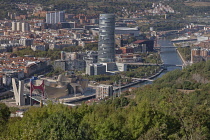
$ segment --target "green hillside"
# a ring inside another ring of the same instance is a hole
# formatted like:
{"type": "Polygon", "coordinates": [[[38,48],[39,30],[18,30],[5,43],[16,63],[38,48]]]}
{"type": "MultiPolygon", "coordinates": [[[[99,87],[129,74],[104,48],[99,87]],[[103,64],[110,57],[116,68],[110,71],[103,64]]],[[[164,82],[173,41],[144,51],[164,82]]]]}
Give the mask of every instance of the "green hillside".
{"type": "Polygon", "coordinates": [[[0,130],[2,131],[0,139],[21,139],[26,140],[30,139],[35,140],[51,139],[56,140],[110,140],[139,140],[170,139],[178,139],[183,140],[190,139],[194,140],[201,139],[210,139],[210,83],[207,81],[210,80],[210,61],[196,64],[183,70],[177,70],[168,73],[156,81],[152,84],[127,93],[119,98],[111,99],[90,105],[86,105],[84,104],[78,107],[70,108],[63,105],[55,105],[51,104],[42,108],[37,108],[33,107],[28,110],[22,119],[18,118],[11,118],[7,120],[8,117],[6,109],[2,103],[0,106],[0,130]]]}
{"type": "MultiPolygon", "coordinates": [[[[131,1],[123,0],[102,0],[104,1],[98,0],[45,0],[0,0],[0,14],[0,19],[8,18],[7,13],[10,12],[15,12],[19,14],[26,14],[27,11],[25,10],[18,9],[18,6],[15,4],[24,4],[22,3],[39,6],[43,6],[43,10],[51,11],[56,10],[65,10],[67,14],[68,13],[73,14],[91,14],[110,13],[114,13],[120,17],[124,17],[126,14],[126,17],[133,13],[130,12],[143,11],[147,9],[147,10],[152,8],[152,5],[155,1],[155,3],[162,2],[159,0],[129,0],[131,1]],[[123,9],[126,9],[127,12],[123,12],[122,8],[123,9]]],[[[174,21],[174,18],[182,20],[182,18],[188,16],[188,15],[192,15],[207,16],[210,11],[210,9],[209,2],[200,2],[202,1],[197,2],[181,0],[176,1],[172,0],[168,0],[170,1],[164,1],[163,5],[168,5],[172,7],[175,11],[175,13],[167,13],[168,17],[168,19],[173,19],[174,21]]],[[[149,19],[152,18],[161,18],[161,16],[155,16],[149,17],[151,16],[147,16],[145,17],[149,19]]],[[[35,9],[31,9],[29,11],[31,12],[35,9]]]]}

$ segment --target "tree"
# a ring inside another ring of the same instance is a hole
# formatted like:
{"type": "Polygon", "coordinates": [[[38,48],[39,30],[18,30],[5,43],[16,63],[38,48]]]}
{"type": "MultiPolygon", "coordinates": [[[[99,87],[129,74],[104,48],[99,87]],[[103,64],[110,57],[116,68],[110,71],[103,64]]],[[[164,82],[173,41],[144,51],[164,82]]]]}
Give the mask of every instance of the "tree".
{"type": "Polygon", "coordinates": [[[3,103],[0,103],[0,133],[1,131],[0,136],[0,140],[1,138],[4,134],[3,132],[6,132],[7,126],[8,121],[10,116],[10,111],[8,107],[3,103]]]}
{"type": "Polygon", "coordinates": [[[8,121],[10,114],[10,110],[9,109],[4,103],[0,103],[0,127],[1,125],[3,129],[4,126],[8,121]]]}

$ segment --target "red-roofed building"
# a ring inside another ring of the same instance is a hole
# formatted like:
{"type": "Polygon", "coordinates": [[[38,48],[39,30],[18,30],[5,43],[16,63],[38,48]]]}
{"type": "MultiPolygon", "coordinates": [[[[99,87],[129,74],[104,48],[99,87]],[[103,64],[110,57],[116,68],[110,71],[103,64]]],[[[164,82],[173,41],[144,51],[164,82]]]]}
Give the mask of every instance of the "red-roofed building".
{"type": "Polygon", "coordinates": [[[134,49],[131,47],[120,47],[120,49],[121,49],[123,54],[130,53],[134,53],[134,49]]]}
{"type": "MultiPolygon", "coordinates": [[[[0,54],[1,61],[0,62],[0,71],[4,74],[0,74],[0,75],[3,75],[2,82],[3,82],[3,86],[10,86],[11,84],[11,78],[15,78],[22,79],[22,78],[30,76],[35,73],[43,71],[49,64],[50,59],[49,58],[45,58],[27,57],[17,57],[17,55],[16,54],[8,53],[4,53],[0,54]]],[[[0,88],[2,84],[1,81],[1,76],[0,77],[0,88]]]]}
{"type": "Polygon", "coordinates": [[[134,41],[133,44],[140,44],[148,40],[136,40],[138,41],[134,41]]]}

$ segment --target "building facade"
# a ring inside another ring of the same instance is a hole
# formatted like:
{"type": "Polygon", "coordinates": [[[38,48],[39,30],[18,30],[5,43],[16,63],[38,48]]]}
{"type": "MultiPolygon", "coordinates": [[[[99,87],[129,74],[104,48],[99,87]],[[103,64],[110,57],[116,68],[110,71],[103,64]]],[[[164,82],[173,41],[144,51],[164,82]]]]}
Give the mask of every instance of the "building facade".
{"type": "Polygon", "coordinates": [[[32,45],[31,48],[33,51],[45,51],[46,50],[46,46],[44,45],[32,45]]]}
{"type": "Polygon", "coordinates": [[[51,24],[56,24],[61,22],[65,22],[65,11],[59,11],[57,12],[50,12],[46,14],[46,23],[51,24]]]}
{"type": "Polygon", "coordinates": [[[191,50],[191,63],[198,63],[198,62],[210,60],[210,49],[206,48],[197,47],[192,49],[191,50]]]}
{"type": "Polygon", "coordinates": [[[26,32],[30,31],[30,27],[29,23],[25,22],[12,22],[12,31],[19,31],[26,32]]]}
{"type": "Polygon", "coordinates": [[[106,74],[106,66],[102,64],[96,63],[92,64],[87,64],[86,67],[86,74],[91,75],[101,75],[106,74]]]}
{"type": "Polygon", "coordinates": [[[134,50],[134,53],[140,53],[153,52],[154,50],[154,40],[138,40],[136,41],[131,44],[132,45],[130,46],[134,48],[133,52],[134,50]]]}
{"type": "Polygon", "coordinates": [[[114,35],[115,27],[115,15],[113,14],[100,14],[99,21],[99,34],[98,51],[98,61],[99,63],[104,62],[115,62],[115,39],[114,35]]]}
{"type": "Polygon", "coordinates": [[[54,69],[60,69],[64,71],[66,71],[67,67],[66,61],[64,60],[55,60],[54,63],[54,69]]]}
{"type": "Polygon", "coordinates": [[[23,22],[21,25],[23,26],[21,28],[22,32],[26,32],[30,31],[30,28],[29,23],[23,22]]]}
{"type": "Polygon", "coordinates": [[[113,95],[113,86],[111,85],[106,85],[100,84],[102,85],[97,86],[96,91],[96,98],[99,99],[103,99],[107,97],[109,97],[113,95]]]}

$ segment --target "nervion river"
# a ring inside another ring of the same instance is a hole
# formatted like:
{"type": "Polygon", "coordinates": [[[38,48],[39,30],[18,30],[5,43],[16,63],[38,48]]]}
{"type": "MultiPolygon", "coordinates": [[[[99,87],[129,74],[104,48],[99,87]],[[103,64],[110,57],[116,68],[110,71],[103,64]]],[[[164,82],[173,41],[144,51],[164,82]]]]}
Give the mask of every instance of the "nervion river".
{"type": "MultiPolygon", "coordinates": [[[[161,58],[164,64],[165,64],[182,65],[183,63],[176,50],[176,48],[161,48],[161,53],[160,51],[161,58]]],[[[173,46],[172,41],[171,43],[170,39],[159,39],[158,42],[159,45],[164,47],[165,46],[173,46]]],[[[172,71],[176,69],[181,69],[181,67],[175,66],[168,66],[166,71],[165,69],[160,75],[153,79],[156,79],[163,76],[165,74],[170,71],[172,71]]],[[[146,81],[142,83],[141,83],[131,86],[132,87],[139,87],[145,85],[153,83],[150,81],[146,81]]],[[[128,90],[126,89],[128,88],[124,88],[124,89],[121,90],[123,91],[128,90]]]]}
{"type": "MultiPolygon", "coordinates": [[[[173,47],[169,48],[161,48],[161,53],[160,53],[162,61],[164,62],[164,64],[181,65],[182,65],[182,61],[178,54],[176,50],[176,48],[172,48],[173,47]]],[[[166,71],[165,69],[160,75],[153,79],[156,79],[163,76],[165,74],[170,71],[172,71],[176,69],[181,69],[181,67],[173,66],[168,66],[166,71]]],[[[160,46],[173,46],[173,45],[170,40],[171,39],[161,39],[157,41],[160,46]]],[[[150,81],[146,81],[141,83],[125,88],[121,89],[121,91],[125,91],[129,89],[131,87],[140,87],[144,85],[151,84],[153,83],[150,81]]],[[[115,94],[118,94],[119,93],[119,89],[118,91],[115,91],[115,94]]],[[[81,101],[77,102],[75,103],[81,103],[81,101]]],[[[87,100],[86,98],[85,100],[87,100]]]]}
{"type": "MultiPolygon", "coordinates": [[[[176,50],[176,48],[161,48],[161,52],[160,54],[162,59],[165,65],[166,64],[180,65],[184,64],[183,63],[176,50]]],[[[172,42],[168,39],[160,39],[162,40],[158,40],[158,43],[159,45],[164,47],[165,46],[173,46],[172,42]]],[[[181,67],[173,66],[169,66],[171,67],[167,67],[167,71],[171,71],[177,69],[181,69],[181,67]]]]}

